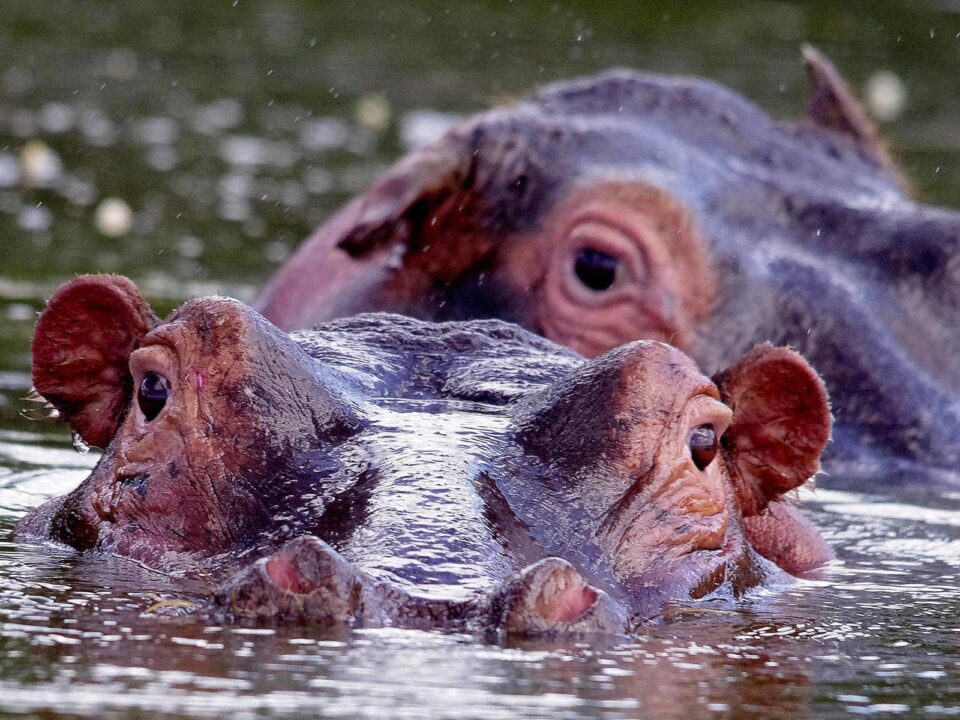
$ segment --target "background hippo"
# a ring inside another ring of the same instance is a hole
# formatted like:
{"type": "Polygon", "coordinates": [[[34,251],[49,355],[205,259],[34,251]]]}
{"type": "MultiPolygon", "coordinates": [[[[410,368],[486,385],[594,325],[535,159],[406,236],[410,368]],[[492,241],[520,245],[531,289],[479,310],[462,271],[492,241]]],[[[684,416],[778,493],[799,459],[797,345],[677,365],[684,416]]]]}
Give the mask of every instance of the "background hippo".
{"type": "Polygon", "coordinates": [[[509,631],[622,630],[633,620],[655,616],[670,601],[735,597],[752,587],[818,566],[830,553],[812,526],[781,499],[815,473],[831,428],[826,393],[816,373],[794,352],[762,345],[710,381],[679,350],[658,342],[634,342],[587,362],[569,350],[497,320],[436,325],[390,315],[364,315],[288,336],[238,301],[213,297],[189,302],[160,323],[130,281],[118,276],[86,276],[65,285],[50,301],[36,328],[33,371],[36,388],[86,442],[106,447],[98,466],[76,490],[33,511],[19,524],[19,535],[54,539],[80,549],[116,553],[172,574],[208,573],[221,583],[215,612],[232,616],[502,628],[509,631]]]}
{"type": "Polygon", "coordinates": [[[498,317],[512,320],[592,357],[632,338],[650,338],[673,342],[709,370],[725,366],[762,340],[798,348],[822,374],[833,398],[838,428],[833,459],[858,458],[853,470],[873,473],[878,462],[890,478],[891,458],[917,460],[930,467],[955,470],[960,464],[960,425],[957,390],[960,374],[959,215],[912,202],[866,115],[826,61],[810,48],[805,55],[813,87],[809,123],[779,123],[740,97],[712,83],[618,71],[548,87],[520,104],[483,114],[455,128],[441,140],[406,157],[312,236],[263,291],[258,306],[279,326],[293,328],[362,310],[388,310],[431,319],[498,317]]]}

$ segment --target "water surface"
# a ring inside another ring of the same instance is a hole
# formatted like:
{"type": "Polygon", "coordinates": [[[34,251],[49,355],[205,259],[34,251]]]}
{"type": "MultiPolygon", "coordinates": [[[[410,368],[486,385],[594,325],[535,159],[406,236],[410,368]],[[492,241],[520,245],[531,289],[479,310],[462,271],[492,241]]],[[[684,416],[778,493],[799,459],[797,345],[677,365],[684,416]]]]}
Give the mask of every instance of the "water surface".
{"type": "Polygon", "coordinates": [[[633,640],[553,643],[490,642],[470,636],[389,630],[340,631],[222,627],[144,613],[171,588],[168,581],[133,564],[13,542],[12,527],[27,509],[78,484],[96,458],[73,452],[64,428],[38,419],[43,410],[29,402],[29,334],[46,295],[76,272],[120,271],[136,279],[162,313],[192,295],[221,292],[247,299],[303,236],[406,149],[435,136],[457,118],[517,96],[537,84],[617,65],[712,77],[748,95],[779,116],[799,116],[806,91],[797,48],[808,40],[833,57],[858,91],[890,72],[905,92],[905,106],[882,125],[923,199],[955,207],[960,187],[959,5],[952,3],[720,2],[703,7],[667,2],[496,3],[250,2],[0,0],[0,715],[131,717],[261,716],[555,718],[940,716],[960,714],[957,569],[960,564],[960,489],[889,489],[883,472],[852,490],[842,477],[824,478],[808,502],[813,518],[837,548],[838,559],[823,578],[752,598],[740,612],[678,612],[633,640]]]}

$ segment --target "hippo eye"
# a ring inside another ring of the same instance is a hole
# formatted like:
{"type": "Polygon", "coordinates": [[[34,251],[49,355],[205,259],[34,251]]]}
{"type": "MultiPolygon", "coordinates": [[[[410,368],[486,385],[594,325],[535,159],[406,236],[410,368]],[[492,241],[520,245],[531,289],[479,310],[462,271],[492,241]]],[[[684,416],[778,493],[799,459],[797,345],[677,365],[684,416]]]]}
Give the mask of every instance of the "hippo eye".
{"type": "Polygon", "coordinates": [[[598,293],[607,290],[614,284],[619,263],[617,258],[605,252],[590,248],[582,248],[576,254],[574,270],[579,280],[588,288],[598,293]]]}
{"type": "Polygon", "coordinates": [[[164,376],[152,372],[146,373],[139,386],[137,399],[139,407],[145,418],[148,422],[153,420],[163,409],[168,399],[170,393],[169,382],[164,376]]]}
{"type": "Polygon", "coordinates": [[[698,469],[703,470],[712,463],[718,452],[718,439],[715,431],[713,427],[709,425],[701,425],[694,429],[690,436],[688,443],[692,460],[698,469]]]}

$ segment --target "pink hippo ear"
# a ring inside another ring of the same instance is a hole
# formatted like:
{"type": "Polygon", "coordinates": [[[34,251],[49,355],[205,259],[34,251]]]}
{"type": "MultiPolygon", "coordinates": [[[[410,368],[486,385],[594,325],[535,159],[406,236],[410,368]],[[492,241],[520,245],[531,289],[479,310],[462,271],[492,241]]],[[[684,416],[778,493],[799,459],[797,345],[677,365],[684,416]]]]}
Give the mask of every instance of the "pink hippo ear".
{"type": "Polygon", "coordinates": [[[753,349],[734,365],[713,378],[724,401],[733,411],[731,423],[722,440],[726,461],[742,512],[747,535],[755,550],[790,572],[801,572],[821,564],[830,557],[830,551],[811,525],[794,509],[779,501],[782,496],[808,481],[820,469],[820,458],[831,432],[831,417],[828,396],[822,380],[806,361],[793,350],[764,344],[753,349]]]}
{"type": "Polygon", "coordinates": [[[61,287],[50,300],[39,318],[33,343],[33,384],[38,393],[51,403],[85,442],[104,448],[115,434],[125,414],[132,392],[132,380],[128,367],[129,356],[145,334],[159,322],[133,283],[124,277],[106,275],[81,276],[61,287]]]}

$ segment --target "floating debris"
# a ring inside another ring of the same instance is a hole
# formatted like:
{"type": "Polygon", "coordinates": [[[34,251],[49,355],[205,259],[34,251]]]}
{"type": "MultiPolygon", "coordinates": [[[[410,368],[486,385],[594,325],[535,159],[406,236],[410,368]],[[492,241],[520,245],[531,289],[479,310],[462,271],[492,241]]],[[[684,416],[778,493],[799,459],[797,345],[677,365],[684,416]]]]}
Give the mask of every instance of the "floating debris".
{"type": "Polygon", "coordinates": [[[133,214],[129,205],[123,199],[112,197],[103,199],[95,210],[94,222],[99,232],[107,237],[119,237],[127,234],[131,230],[133,221],[133,214]]]}
{"type": "Polygon", "coordinates": [[[883,122],[887,122],[895,120],[901,116],[906,107],[907,97],[907,91],[905,83],[894,72],[887,70],[881,70],[874,73],[868,80],[865,87],[865,97],[868,108],[873,117],[883,122]]]}

